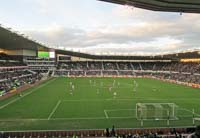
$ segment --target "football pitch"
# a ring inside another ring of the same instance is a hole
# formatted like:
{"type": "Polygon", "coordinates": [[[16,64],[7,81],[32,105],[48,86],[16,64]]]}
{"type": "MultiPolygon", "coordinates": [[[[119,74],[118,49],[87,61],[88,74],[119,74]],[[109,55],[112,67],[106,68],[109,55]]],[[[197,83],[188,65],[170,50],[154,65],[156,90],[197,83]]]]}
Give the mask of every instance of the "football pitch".
{"type": "Polygon", "coordinates": [[[168,127],[191,126],[195,124],[200,124],[200,89],[196,89],[188,87],[146,78],[71,78],[62,77],[58,78],[54,78],[40,85],[27,90],[23,92],[22,96],[16,95],[4,100],[0,101],[0,131],[19,130],[51,130],[82,129],[104,129],[113,125],[117,128],[133,128],[168,127]],[[175,119],[167,119],[167,116],[162,118],[140,119],[136,116],[136,105],[139,103],[172,103],[177,106],[175,117],[175,119]],[[74,89],[70,86],[74,84],[74,89]]]}

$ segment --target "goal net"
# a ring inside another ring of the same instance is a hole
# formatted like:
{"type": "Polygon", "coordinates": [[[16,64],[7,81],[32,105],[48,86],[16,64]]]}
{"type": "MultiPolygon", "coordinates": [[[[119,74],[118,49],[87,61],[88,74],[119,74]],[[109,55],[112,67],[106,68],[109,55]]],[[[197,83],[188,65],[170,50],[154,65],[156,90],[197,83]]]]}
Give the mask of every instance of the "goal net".
{"type": "Polygon", "coordinates": [[[179,119],[177,117],[177,105],[173,103],[137,103],[136,106],[136,118],[139,120],[175,120],[179,119]]]}

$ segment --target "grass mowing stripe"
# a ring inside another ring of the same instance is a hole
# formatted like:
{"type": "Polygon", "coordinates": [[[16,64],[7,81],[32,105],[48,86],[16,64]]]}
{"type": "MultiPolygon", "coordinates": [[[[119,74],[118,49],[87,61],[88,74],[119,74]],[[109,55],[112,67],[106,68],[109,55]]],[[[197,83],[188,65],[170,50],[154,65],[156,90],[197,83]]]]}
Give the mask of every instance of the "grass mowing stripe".
{"type": "Polygon", "coordinates": [[[14,103],[20,99],[21,99],[29,95],[35,91],[41,88],[54,81],[55,79],[48,81],[47,83],[43,84],[29,92],[25,94],[21,97],[19,97],[9,102],[8,103],[1,106],[0,109],[2,109],[13,103],[14,103]]]}
{"type": "Polygon", "coordinates": [[[61,100],[59,100],[54,108],[48,117],[48,120],[50,120],[53,114],[54,114],[61,102],[61,100]]]}

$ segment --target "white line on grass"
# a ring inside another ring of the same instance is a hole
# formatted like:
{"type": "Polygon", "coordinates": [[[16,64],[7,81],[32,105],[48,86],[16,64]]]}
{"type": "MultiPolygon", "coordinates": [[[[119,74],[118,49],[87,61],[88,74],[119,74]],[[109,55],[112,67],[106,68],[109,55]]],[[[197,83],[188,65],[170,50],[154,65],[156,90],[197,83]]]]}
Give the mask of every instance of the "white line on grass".
{"type": "Polygon", "coordinates": [[[109,118],[106,110],[104,110],[104,113],[107,119],[109,118]]]}
{"type": "Polygon", "coordinates": [[[76,118],[52,118],[49,120],[97,120],[108,119],[105,117],[76,117],[78,118],[74,117],[76,118]]]}
{"type": "Polygon", "coordinates": [[[51,119],[44,118],[40,118],[36,119],[38,118],[34,118],[20,119],[10,119],[0,120],[0,122],[6,122],[21,121],[42,121],[55,120],[53,121],[60,120],[95,120],[106,119],[106,117],[88,117],[82,118],[78,117],[80,118],[76,117],[78,118],[49,118],[51,119]]]}
{"type": "Polygon", "coordinates": [[[109,99],[89,99],[91,100],[87,99],[83,99],[71,100],[62,100],[62,102],[96,102],[100,101],[98,102],[103,101],[129,101],[138,100],[153,101],[163,101],[163,100],[167,101],[171,100],[170,101],[174,100],[179,101],[196,100],[200,100],[197,98],[186,99],[184,98],[179,98],[175,99],[177,98],[171,99],[160,99],[148,98],[150,99],[146,98],[147,99],[143,98],[127,98],[123,99],[117,98],[119,99],[115,98],[117,99],[111,98],[109,99]]]}
{"type": "Polygon", "coordinates": [[[14,119],[1,119],[0,122],[8,122],[21,121],[46,121],[49,119],[45,118],[23,118],[25,119],[21,118],[17,119],[18,118],[14,119]]]}
{"type": "Polygon", "coordinates": [[[135,120],[135,117],[131,116],[126,116],[128,117],[125,116],[123,117],[109,117],[109,119],[133,119],[134,118],[135,120]]]}
{"type": "MultiPolygon", "coordinates": [[[[185,108],[179,108],[181,109],[191,113],[192,115],[193,113],[194,112],[190,110],[185,108]]],[[[195,112],[194,114],[198,116],[200,116],[200,114],[199,114],[195,112]]]]}
{"type": "MultiPolygon", "coordinates": [[[[120,116],[122,117],[118,116],[114,117],[108,116],[108,112],[116,111],[127,110],[136,110],[134,109],[116,109],[104,110],[105,117],[83,117],[67,118],[51,118],[52,115],[54,114],[58,107],[61,101],[58,101],[52,112],[50,117],[49,118],[37,118],[39,119],[35,118],[19,119],[6,119],[4,120],[0,119],[0,122],[7,122],[11,121],[9,122],[16,121],[43,121],[54,120],[52,121],[61,120],[97,120],[112,119],[134,119],[137,117],[131,116],[122,116],[124,117],[120,116]]],[[[184,110],[192,113],[193,112],[185,108],[181,108],[184,110]]],[[[200,114],[194,113],[197,115],[198,115],[200,114]]]]}
{"type": "Polygon", "coordinates": [[[41,88],[54,81],[55,79],[52,80],[46,83],[41,85],[36,88],[25,94],[21,97],[15,98],[17,99],[12,100],[6,104],[1,106],[0,105],[0,109],[2,109],[15,102],[29,95],[35,91],[41,88]]]}
{"type": "Polygon", "coordinates": [[[115,111],[133,111],[137,109],[107,109],[109,110],[105,110],[109,112],[110,110],[110,112],[115,111]]]}
{"type": "Polygon", "coordinates": [[[120,117],[109,117],[109,115],[107,119],[107,117],[93,117],[79,118],[52,118],[49,120],[95,120],[108,119],[129,119],[136,118],[132,116],[122,117],[118,116],[120,117]]]}
{"type": "Polygon", "coordinates": [[[131,119],[136,118],[132,116],[122,117],[118,116],[120,117],[108,117],[110,118],[102,117],[84,117],[80,118],[82,117],[68,118],[49,118],[51,119],[43,118],[37,118],[39,119],[34,118],[20,119],[10,119],[0,120],[0,122],[6,122],[21,121],[19,122],[24,121],[46,121],[53,120],[51,121],[64,120],[97,120],[112,119],[131,119]]]}
{"type": "Polygon", "coordinates": [[[49,114],[48,119],[49,120],[50,120],[52,116],[55,112],[59,106],[61,102],[61,100],[59,100],[56,105],[53,109],[51,113],[49,114]]]}

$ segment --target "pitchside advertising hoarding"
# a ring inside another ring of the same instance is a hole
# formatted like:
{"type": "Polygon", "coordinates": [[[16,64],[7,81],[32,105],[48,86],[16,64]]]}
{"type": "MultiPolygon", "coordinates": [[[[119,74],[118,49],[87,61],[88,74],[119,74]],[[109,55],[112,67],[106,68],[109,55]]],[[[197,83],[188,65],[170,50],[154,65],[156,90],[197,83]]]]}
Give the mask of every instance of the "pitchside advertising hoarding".
{"type": "Polygon", "coordinates": [[[38,51],[38,57],[41,58],[55,58],[55,51],[49,51],[51,52],[47,51],[38,51]]]}

